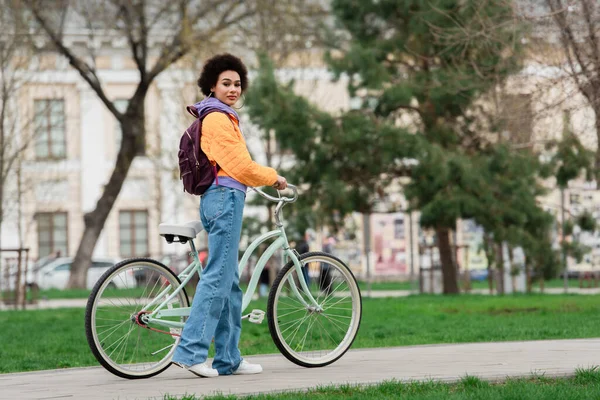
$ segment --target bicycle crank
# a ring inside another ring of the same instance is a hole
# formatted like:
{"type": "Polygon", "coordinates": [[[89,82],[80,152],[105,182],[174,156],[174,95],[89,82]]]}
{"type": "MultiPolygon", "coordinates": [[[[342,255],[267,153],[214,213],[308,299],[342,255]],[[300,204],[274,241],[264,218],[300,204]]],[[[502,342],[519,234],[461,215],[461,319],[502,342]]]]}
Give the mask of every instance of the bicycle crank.
{"type": "Polygon", "coordinates": [[[264,311],[257,309],[253,309],[252,312],[246,315],[242,316],[242,320],[247,318],[249,322],[256,324],[261,324],[263,321],[265,315],[264,311]]]}

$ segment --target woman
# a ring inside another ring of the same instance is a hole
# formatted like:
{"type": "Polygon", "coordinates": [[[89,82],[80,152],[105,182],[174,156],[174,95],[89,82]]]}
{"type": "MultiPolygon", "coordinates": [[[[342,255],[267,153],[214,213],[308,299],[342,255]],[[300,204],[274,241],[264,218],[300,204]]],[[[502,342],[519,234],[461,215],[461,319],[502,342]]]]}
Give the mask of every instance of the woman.
{"type": "Polygon", "coordinates": [[[222,54],[209,59],[204,66],[197,84],[207,98],[195,105],[200,115],[205,108],[216,109],[205,117],[202,123],[201,148],[213,165],[217,165],[219,169],[216,179],[201,197],[200,212],[201,220],[208,234],[209,256],[194,297],[191,312],[182,332],[180,343],[175,352],[173,362],[201,377],[236,374],[255,374],[263,371],[259,364],[251,364],[242,359],[238,346],[241,330],[241,317],[242,295],[239,285],[238,261],[237,257],[241,233],[242,217],[247,186],[260,186],[271,185],[280,190],[287,188],[286,179],[278,175],[274,169],[260,165],[252,161],[239,126],[239,116],[232,107],[238,100],[248,85],[247,69],[240,59],[230,54],[222,54]],[[208,349],[214,336],[216,353],[211,368],[207,364],[208,349]]]}

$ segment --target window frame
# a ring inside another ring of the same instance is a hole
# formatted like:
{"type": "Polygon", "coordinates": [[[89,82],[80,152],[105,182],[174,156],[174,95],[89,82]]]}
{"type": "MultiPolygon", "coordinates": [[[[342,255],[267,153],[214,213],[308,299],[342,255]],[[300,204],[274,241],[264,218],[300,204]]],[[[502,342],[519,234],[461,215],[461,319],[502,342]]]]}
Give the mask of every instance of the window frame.
{"type": "Polygon", "coordinates": [[[123,209],[119,211],[119,255],[124,258],[127,257],[149,257],[149,213],[147,209],[123,209]],[[135,232],[137,227],[135,223],[135,216],[142,213],[145,217],[145,228],[146,236],[144,244],[146,249],[145,253],[138,253],[136,250],[136,243],[138,243],[135,232]],[[129,238],[130,252],[127,254],[123,252],[123,227],[121,223],[121,218],[123,214],[129,214],[129,227],[128,231],[130,235],[129,238]]]}
{"type": "Polygon", "coordinates": [[[40,145],[41,136],[36,131],[35,135],[36,139],[34,147],[35,160],[63,160],[67,158],[67,145],[65,101],[64,98],[35,98],[33,108],[34,112],[33,121],[34,119],[33,130],[43,130],[47,137],[45,144],[48,156],[39,155],[37,150],[40,145]],[[61,117],[62,139],[61,137],[63,153],[56,156],[53,151],[53,144],[52,131],[54,127],[52,123],[52,102],[58,102],[62,103],[62,113],[61,117]],[[43,106],[43,114],[38,114],[38,103],[46,103],[43,106]],[[38,126],[38,117],[43,121],[43,126],[38,126]]]}
{"type": "Polygon", "coordinates": [[[60,212],[36,212],[38,257],[44,257],[56,252],[58,250],[62,251],[64,248],[57,249],[55,237],[56,231],[56,226],[55,217],[60,216],[64,216],[65,220],[64,231],[65,231],[64,250],[65,254],[61,256],[67,256],[69,249],[69,217],[68,212],[58,211],[60,212]],[[50,226],[48,230],[50,234],[50,237],[47,243],[47,246],[42,246],[41,236],[40,219],[43,217],[49,217],[50,226]],[[48,247],[49,249],[48,253],[42,253],[40,249],[48,247]]]}

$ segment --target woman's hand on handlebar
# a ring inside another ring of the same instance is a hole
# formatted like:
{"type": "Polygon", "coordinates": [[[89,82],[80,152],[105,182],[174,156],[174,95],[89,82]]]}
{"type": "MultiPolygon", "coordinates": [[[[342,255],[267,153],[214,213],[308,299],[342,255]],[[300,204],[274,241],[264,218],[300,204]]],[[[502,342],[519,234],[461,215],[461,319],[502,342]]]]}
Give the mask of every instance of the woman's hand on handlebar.
{"type": "Polygon", "coordinates": [[[278,175],[277,177],[277,181],[273,185],[274,188],[278,190],[283,190],[287,188],[287,182],[285,178],[281,176],[278,175]]]}

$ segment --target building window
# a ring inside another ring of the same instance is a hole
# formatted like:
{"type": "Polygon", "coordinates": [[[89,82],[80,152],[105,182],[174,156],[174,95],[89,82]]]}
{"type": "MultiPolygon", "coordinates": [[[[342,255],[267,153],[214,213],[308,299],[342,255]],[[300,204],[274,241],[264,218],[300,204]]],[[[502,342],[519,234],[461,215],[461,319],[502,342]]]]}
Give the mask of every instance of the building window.
{"type": "Polygon", "coordinates": [[[136,211],[126,211],[120,211],[119,217],[120,237],[120,255],[123,257],[148,256],[148,213],[146,210],[136,211]]]}
{"type": "Polygon", "coordinates": [[[66,158],[65,110],[64,107],[64,100],[60,99],[40,99],[34,101],[34,109],[35,115],[34,119],[35,139],[35,146],[36,158],[41,159],[62,159],[66,158]]]}
{"type": "Polygon", "coordinates": [[[571,205],[578,205],[581,203],[580,200],[580,194],[578,193],[570,193],[569,196],[569,201],[571,205]]]}
{"type": "Polygon", "coordinates": [[[37,216],[38,242],[38,257],[44,257],[53,254],[64,256],[68,255],[68,220],[66,212],[57,212],[55,213],[38,213],[37,216]]]}

